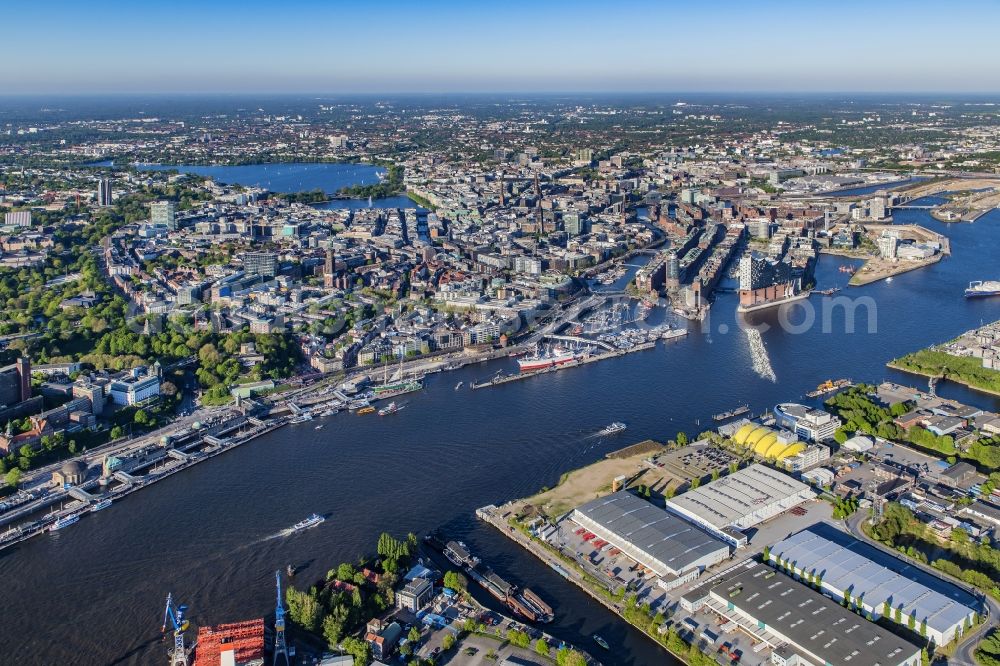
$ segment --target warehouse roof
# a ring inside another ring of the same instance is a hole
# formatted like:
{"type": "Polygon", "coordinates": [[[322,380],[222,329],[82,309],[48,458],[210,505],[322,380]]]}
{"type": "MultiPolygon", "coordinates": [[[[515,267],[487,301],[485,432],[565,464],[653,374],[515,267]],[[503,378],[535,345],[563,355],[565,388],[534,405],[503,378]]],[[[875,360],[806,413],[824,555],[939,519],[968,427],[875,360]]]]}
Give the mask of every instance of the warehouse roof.
{"type": "Polygon", "coordinates": [[[669,504],[684,510],[718,529],[732,525],[762,508],[775,503],[783,502],[803,493],[812,494],[808,486],[783,473],[760,464],[753,465],[669,500],[669,504]]]}
{"type": "Polygon", "coordinates": [[[794,562],[800,568],[821,573],[824,586],[828,585],[838,590],[852,589],[852,596],[864,598],[865,603],[877,608],[887,600],[894,609],[901,608],[902,617],[914,615],[917,624],[926,620],[928,627],[943,633],[959,624],[979,606],[976,600],[968,593],[899,559],[860,541],[824,523],[818,523],[775,544],[771,549],[771,556],[794,562]]]}
{"type": "Polygon", "coordinates": [[[765,626],[769,630],[790,640],[798,650],[804,650],[830,664],[849,664],[853,666],[870,666],[899,664],[919,653],[920,648],[860,616],[821,594],[766,566],[757,565],[712,587],[712,594],[765,626]]]}
{"type": "Polygon", "coordinates": [[[729,545],[625,490],[586,503],[575,510],[623,541],[631,544],[654,559],[666,565],[675,572],[684,572],[703,557],[725,550],[728,554],[729,545]]]}

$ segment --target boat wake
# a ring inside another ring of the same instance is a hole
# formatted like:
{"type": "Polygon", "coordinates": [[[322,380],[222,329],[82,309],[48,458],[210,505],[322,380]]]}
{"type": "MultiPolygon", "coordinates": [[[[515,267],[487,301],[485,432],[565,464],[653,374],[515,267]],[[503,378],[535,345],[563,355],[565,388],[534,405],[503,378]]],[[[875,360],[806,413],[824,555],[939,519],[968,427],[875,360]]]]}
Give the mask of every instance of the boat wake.
{"type": "Polygon", "coordinates": [[[286,537],[296,532],[295,528],[286,528],[276,533],[259,539],[257,543],[261,543],[272,540],[286,537]]]}
{"type": "Polygon", "coordinates": [[[751,355],[753,370],[761,377],[772,382],[776,382],[776,377],[768,354],[764,345],[759,331],[753,328],[746,328],[744,331],[747,337],[751,355]]]}

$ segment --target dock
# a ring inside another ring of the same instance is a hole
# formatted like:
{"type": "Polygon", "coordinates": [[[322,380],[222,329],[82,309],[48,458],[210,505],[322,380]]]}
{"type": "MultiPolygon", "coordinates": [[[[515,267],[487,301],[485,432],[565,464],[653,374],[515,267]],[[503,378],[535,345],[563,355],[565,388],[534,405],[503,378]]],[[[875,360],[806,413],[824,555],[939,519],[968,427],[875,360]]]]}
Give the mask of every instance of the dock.
{"type": "Polygon", "coordinates": [[[504,384],[546,374],[565,369],[582,366],[591,363],[611,358],[620,357],[630,353],[652,349],[656,346],[656,341],[639,344],[627,349],[606,352],[601,354],[597,354],[540,370],[515,374],[499,375],[492,379],[484,382],[475,382],[471,384],[471,389],[480,389],[504,384]]]}
{"type": "MultiPolygon", "coordinates": [[[[287,423],[287,419],[274,419],[266,422],[251,418],[241,421],[227,430],[231,431],[250,425],[249,429],[234,436],[222,438],[206,434],[196,438],[180,447],[165,449],[162,456],[147,461],[130,472],[147,467],[151,468],[146,474],[138,475],[117,471],[112,477],[121,484],[102,496],[115,501],[201,462],[215,457],[283,426],[287,423]],[[203,450],[195,452],[191,450],[204,444],[209,444],[203,450]]],[[[0,550],[22,542],[46,531],[55,520],[73,514],[89,513],[89,503],[79,501],[79,504],[28,523],[13,527],[0,534],[0,550]]],[[[52,501],[26,508],[27,513],[34,513],[59,500],[54,497],[52,501]]],[[[83,486],[90,489],[98,484],[98,480],[91,480],[83,486]]]]}

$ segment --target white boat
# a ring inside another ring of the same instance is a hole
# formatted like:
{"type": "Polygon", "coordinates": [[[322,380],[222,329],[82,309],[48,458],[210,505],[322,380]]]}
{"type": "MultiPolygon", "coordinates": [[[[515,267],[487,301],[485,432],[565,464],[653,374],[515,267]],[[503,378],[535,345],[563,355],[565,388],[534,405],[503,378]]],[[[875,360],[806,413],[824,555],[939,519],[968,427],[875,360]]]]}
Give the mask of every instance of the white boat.
{"type": "Polygon", "coordinates": [[[965,298],[979,298],[1000,295],[1000,281],[972,281],[964,292],[965,298]]]}
{"type": "Polygon", "coordinates": [[[387,406],[377,411],[379,416],[384,416],[393,414],[399,411],[403,408],[403,405],[398,405],[394,402],[390,402],[387,406]]]}
{"type": "Polygon", "coordinates": [[[95,512],[100,511],[111,506],[113,501],[111,498],[105,498],[92,505],[90,508],[90,512],[95,512]]]}
{"type": "Polygon", "coordinates": [[[293,530],[298,531],[304,530],[320,524],[325,521],[324,517],[314,513],[305,519],[297,523],[293,526],[293,530]]]}
{"type": "Polygon", "coordinates": [[[577,360],[578,356],[576,352],[559,347],[555,347],[551,349],[542,349],[536,350],[533,354],[517,359],[520,372],[526,372],[539,370],[568,363],[577,360]]]}
{"type": "Polygon", "coordinates": [[[463,386],[464,382],[462,381],[460,381],[456,384],[455,389],[456,390],[460,389],[463,386]]]}
{"type": "Polygon", "coordinates": [[[57,519],[49,528],[50,531],[56,531],[74,524],[79,521],[79,514],[71,514],[64,517],[57,519]]]}
{"type": "Polygon", "coordinates": [[[315,426],[315,430],[319,430],[323,428],[324,426],[324,424],[319,424],[315,426]]]}
{"type": "Polygon", "coordinates": [[[619,433],[625,431],[627,428],[626,424],[619,422],[613,422],[608,426],[601,430],[596,434],[601,435],[611,435],[619,433]]]}

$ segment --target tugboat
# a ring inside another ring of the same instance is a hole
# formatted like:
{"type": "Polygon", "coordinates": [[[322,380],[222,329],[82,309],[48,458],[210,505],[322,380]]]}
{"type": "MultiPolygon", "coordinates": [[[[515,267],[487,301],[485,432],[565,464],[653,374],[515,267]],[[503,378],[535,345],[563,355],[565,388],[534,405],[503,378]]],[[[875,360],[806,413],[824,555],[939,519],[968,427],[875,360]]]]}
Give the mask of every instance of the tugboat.
{"type": "Polygon", "coordinates": [[[292,529],[296,531],[299,531],[307,529],[317,525],[325,521],[324,517],[314,513],[305,519],[295,524],[292,529]]]}
{"type": "Polygon", "coordinates": [[[599,635],[595,633],[592,637],[593,639],[598,645],[607,650],[610,650],[610,647],[606,640],[599,635]]]}

